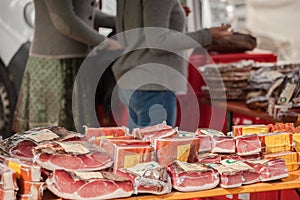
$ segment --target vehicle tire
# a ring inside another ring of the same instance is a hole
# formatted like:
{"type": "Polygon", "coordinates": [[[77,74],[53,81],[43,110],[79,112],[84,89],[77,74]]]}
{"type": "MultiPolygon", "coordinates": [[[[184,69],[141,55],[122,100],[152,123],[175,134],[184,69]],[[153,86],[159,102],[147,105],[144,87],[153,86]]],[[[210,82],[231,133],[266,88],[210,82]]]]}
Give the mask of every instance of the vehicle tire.
{"type": "Polygon", "coordinates": [[[17,97],[15,88],[13,83],[10,79],[9,73],[7,68],[0,62],[0,133],[2,137],[2,138],[6,138],[12,135],[13,134],[11,130],[13,114],[14,113],[17,97]]]}

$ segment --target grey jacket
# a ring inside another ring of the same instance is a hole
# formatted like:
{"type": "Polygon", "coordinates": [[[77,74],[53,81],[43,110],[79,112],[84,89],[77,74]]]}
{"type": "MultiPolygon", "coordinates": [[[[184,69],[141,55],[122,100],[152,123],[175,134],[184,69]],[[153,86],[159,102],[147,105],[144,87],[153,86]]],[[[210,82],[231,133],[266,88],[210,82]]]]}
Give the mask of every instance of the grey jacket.
{"type": "Polygon", "coordinates": [[[183,66],[184,60],[180,56],[181,50],[209,45],[212,41],[212,37],[209,30],[206,29],[194,32],[184,34],[185,22],[186,18],[183,10],[178,0],[117,0],[117,13],[116,26],[119,40],[125,47],[126,54],[118,59],[112,67],[115,77],[118,79],[122,78],[119,83],[119,87],[126,89],[155,90],[164,90],[168,88],[175,91],[184,91],[186,86],[182,81],[185,77],[187,69],[183,66]],[[155,27],[153,28],[139,29],[144,27],[155,27]]]}
{"type": "Polygon", "coordinates": [[[35,12],[35,25],[33,43],[32,43],[30,55],[38,57],[55,58],[83,57],[87,55],[91,48],[105,40],[105,37],[99,34],[94,28],[94,26],[114,27],[115,22],[114,17],[106,15],[95,10],[95,0],[34,0],[35,12]]]}

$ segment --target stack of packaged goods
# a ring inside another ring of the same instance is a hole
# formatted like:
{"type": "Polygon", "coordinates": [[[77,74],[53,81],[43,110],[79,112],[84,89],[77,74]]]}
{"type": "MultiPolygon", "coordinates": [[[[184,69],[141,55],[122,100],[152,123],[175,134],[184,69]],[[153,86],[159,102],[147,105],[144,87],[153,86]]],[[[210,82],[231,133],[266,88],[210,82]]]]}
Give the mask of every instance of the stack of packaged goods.
{"type": "Polygon", "coordinates": [[[297,170],[299,165],[299,153],[293,150],[298,149],[297,140],[300,136],[299,127],[295,127],[290,124],[234,126],[232,135],[201,127],[193,132],[184,131],[173,128],[162,122],[161,124],[135,129],[131,132],[125,127],[87,128],[84,136],[59,127],[44,127],[17,134],[1,142],[3,151],[2,159],[3,165],[0,188],[1,199],[42,199],[47,189],[60,198],[69,199],[107,199],[128,197],[134,194],[153,194],[160,195],[170,193],[173,189],[184,192],[207,190],[217,187],[234,188],[263,181],[270,181],[284,178],[288,176],[288,171],[297,170]]]}
{"type": "Polygon", "coordinates": [[[270,115],[282,122],[288,122],[299,123],[300,121],[300,80],[299,81],[300,73],[300,62],[279,62],[271,64],[256,63],[256,68],[259,69],[250,75],[249,81],[249,85],[246,103],[248,107],[252,109],[261,110],[266,112],[270,115]]]}
{"type": "Polygon", "coordinates": [[[248,88],[248,81],[252,67],[254,63],[253,61],[246,61],[244,60],[236,63],[221,64],[215,65],[209,65],[199,68],[200,72],[205,79],[207,86],[202,86],[202,90],[206,97],[217,99],[243,100],[246,96],[244,90],[248,88]]]}

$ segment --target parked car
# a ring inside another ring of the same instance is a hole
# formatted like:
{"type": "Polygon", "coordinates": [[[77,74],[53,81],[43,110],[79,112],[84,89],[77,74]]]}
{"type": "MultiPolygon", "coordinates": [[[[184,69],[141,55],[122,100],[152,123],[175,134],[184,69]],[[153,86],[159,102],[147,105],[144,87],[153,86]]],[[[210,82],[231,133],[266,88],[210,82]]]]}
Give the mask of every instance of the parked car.
{"type": "Polygon", "coordinates": [[[20,88],[23,75],[28,56],[31,40],[33,35],[34,15],[34,6],[32,0],[1,0],[0,3],[0,75],[0,133],[3,138],[5,138],[11,135],[11,124],[17,98],[17,94],[20,88]]]}

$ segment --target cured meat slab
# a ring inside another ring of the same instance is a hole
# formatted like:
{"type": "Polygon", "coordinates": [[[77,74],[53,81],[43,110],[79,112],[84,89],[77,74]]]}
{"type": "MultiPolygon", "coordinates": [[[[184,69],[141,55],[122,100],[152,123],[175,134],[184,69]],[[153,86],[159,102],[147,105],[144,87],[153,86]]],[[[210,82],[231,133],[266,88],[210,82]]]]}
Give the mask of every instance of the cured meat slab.
{"type": "Polygon", "coordinates": [[[5,139],[4,142],[5,149],[11,157],[15,157],[23,160],[32,161],[33,157],[33,149],[39,144],[48,141],[87,141],[84,135],[66,130],[67,129],[60,127],[52,126],[50,127],[44,127],[32,129],[28,131],[24,132],[17,133],[10,137],[5,139]]]}
{"type": "Polygon", "coordinates": [[[276,159],[270,160],[262,159],[264,160],[258,160],[248,161],[247,164],[254,168],[260,175],[260,180],[263,181],[270,181],[288,177],[288,170],[285,163],[284,159],[280,158],[276,159]]]}
{"type": "Polygon", "coordinates": [[[171,126],[167,125],[166,121],[163,121],[162,123],[151,126],[149,126],[142,128],[134,128],[132,131],[132,136],[133,134],[135,138],[142,139],[145,137],[149,136],[147,135],[159,134],[171,131],[173,128],[171,126]]]}
{"type": "Polygon", "coordinates": [[[156,162],[148,162],[144,163],[138,164],[137,165],[131,168],[123,168],[117,171],[118,175],[125,177],[131,180],[134,186],[134,194],[142,193],[146,193],[157,194],[157,195],[170,193],[172,189],[172,186],[171,179],[167,172],[166,168],[161,166],[156,162]]]}
{"type": "Polygon", "coordinates": [[[298,169],[299,167],[299,156],[297,152],[294,152],[287,151],[283,152],[267,154],[264,154],[263,157],[264,159],[268,159],[270,160],[278,158],[281,158],[285,160],[285,163],[288,169],[288,171],[294,171],[298,169]]]}
{"type": "Polygon", "coordinates": [[[172,163],[172,164],[168,166],[168,171],[171,176],[173,188],[179,191],[186,192],[205,190],[211,189],[215,187],[219,184],[220,181],[219,176],[217,171],[198,163],[190,163],[178,161],[177,160],[172,163]]]}
{"type": "Polygon", "coordinates": [[[133,186],[131,181],[127,179],[117,176],[110,172],[86,172],[82,173],[76,172],[69,172],[62,170],[55,170],[50,177],[46,180],[47,188],[53,193],[58,196],[62,198],[69,199],[94,200],[99,199],[107,199],[127,197],[131,196],[133,193],[133,186]]]}
{"type": "Polygon", "coordinates": [[[243,180],[242,172],[225,166],[220,164],[208,164],[206,165],[218,171],[219,172],[220,180],[220,187],[225,188],[233,188],[242,186],[243,180]]]}
{"type": "Polygon", "coordinates": [[[214,135],[212,139],[213,139],[213,145],[212,152],[215,153],[234,153],[236,152],[236,148],[235,139],[233,137],[227,136],[220,136],[214,135]]]}
{"type": "Polygon", "coordinates": [[[261,143],[258,136],[255,134],[253,135],[249,135],[238,137],[236,137],[236,150],[238,155],[242,156],[255,155],[260,153],[261,151],[261,143]]]}
{"type": "Polygon", "coordinates": [[[104,169],[113,165],[113,161],[109,154],[103,151],[97,146],[91,143],[83,142],[49,142],[38,145],[34,150],[35,162],[42,167],[46,169],[51,171],[59,169],[68,170],[87,171],[91,171],[104,169]]]}
{"type": "Polygon", "coordinates": [[[139,163],[150,162],[154,160],[154,148],[148,145],[116,145],[115,143],[114,148],[114,157],[113,155],[114,165],[113,167],[115,171],[116,170],[122,168],[129,168],[133,167],[139,163]]]}
{"type": "Polygon", "coordinates": [[[293,148],[293,136],[291,133],[283,132],[273,132],[275,133],[260,134],[258,135],[261,142],[262,148],[262,152],[269,153],[274,153],[286,151],[291,151],[293,148]]]}
{"type": "Polygon", "coordinates": [[[178,160],[185,162],[196,162],[199,149],[200,139],[198,138],[189,137],[185,137],[183,138],[163,138],[155,139],[154,143],[154,147],[156,151],[156,156],[157,162],[161,165],[166,167],[173,162],[173,161],[178,160]]]}
{"type": "Polygon", "coordinates": [[[243,180],[243,184],[252,184],[260,181],[260,174],[253,168],[248,165],[242,161],[227,159],[221,161],[221,164],[227,167],[231,168],[235,170],[240,171],[242,172],[243,180]]]}
{"type": "Polygon", "coordinates": [[[129,128],[128,128],[124,126],[120,127],[101,127],[95,128],[85,127],[85,135],[89,138],[96,137],[101,137],[103,136],[109,138],[124,136],[130,135],[129,134],[129,128]]]}

